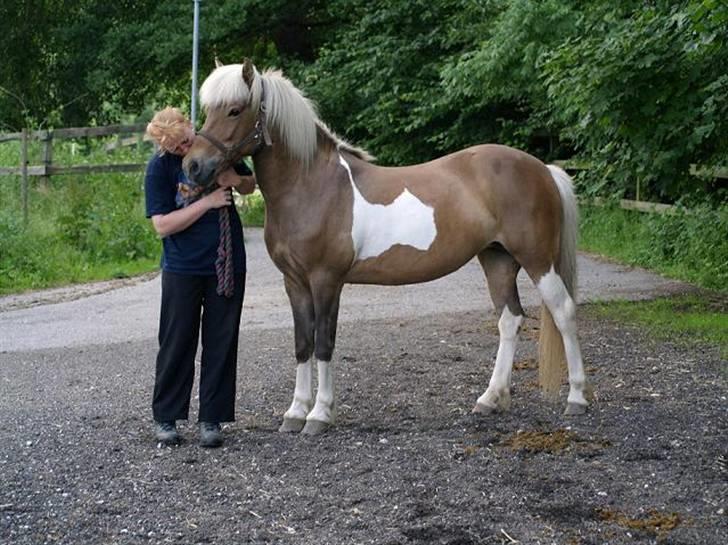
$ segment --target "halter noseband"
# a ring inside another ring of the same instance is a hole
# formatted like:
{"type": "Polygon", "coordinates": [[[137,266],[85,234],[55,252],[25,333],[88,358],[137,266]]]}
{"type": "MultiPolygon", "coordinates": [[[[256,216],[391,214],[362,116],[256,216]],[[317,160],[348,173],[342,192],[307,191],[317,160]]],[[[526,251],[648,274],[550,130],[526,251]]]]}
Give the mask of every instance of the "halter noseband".
{"type": "Polygon", "coordinates": [[[229,146],[227,146],[219,140],[211,135],[201,130],[195,134],[203,137],[222,153],[223,159],[216,169],[216,174],[234,164],[240,157],[240,151],[252,141],[256,142],[256,146],[253,150],[250,155],[253,156],[264,146],[271,146],[271,140],[266,123],[265,84],[261,79],[262,91],[256,122],[251,132],[246,135],[239,143],[229,146]]]}

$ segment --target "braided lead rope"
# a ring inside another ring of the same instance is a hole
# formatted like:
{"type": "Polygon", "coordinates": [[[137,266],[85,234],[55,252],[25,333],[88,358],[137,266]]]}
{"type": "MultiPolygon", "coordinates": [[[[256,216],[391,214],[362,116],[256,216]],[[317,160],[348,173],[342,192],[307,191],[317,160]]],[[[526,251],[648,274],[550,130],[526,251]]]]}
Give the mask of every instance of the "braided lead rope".
{"type": "MultiPolygon", "coordinates": [[[[231,297],[234,292],[234,283],[232,238],[230,224],[230,212],[228,207],[218,208],[219,227],[220,235],[215,264],[215,269],[217,277],[217,294],[227,297],[231,297]]],[[[215,182],[209,186],[205,187],[198,186],[184,194],[182,198],[182,202],[183,206],[187,206],[219,187],[215,182]]]]}
{"type": "Polygon", "coordinates": [[[230,212],[227,206],[219,209],[219,219],[220,237],[215,265],[217,280],[217,294],[227,297],[232,297],[234,290],[233,257],[232,244],[232,240],[230,224],[230,212]]]}

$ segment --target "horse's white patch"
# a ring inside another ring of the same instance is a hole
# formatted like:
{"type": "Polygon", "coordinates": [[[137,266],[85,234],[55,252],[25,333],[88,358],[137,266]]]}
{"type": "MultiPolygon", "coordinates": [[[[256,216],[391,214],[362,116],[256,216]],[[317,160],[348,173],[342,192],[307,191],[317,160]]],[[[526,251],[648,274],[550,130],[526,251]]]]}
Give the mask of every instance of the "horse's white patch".
{"type": "Polygon", "coordinates": [[[327,361],[317,360],[318,370],[318,390],[314,407],[308,415],[306,420],[313,420],[330,424],[334,424],[336,418],[335,399],[335,389],[333,367],[333,363],[327,361]]]}
{"type": "Polygon", "coordinates": [[[284,415],[284,418],[304,420],[309,412],[313,403],[312,374],[312,363],[309,359],[308,361],[298,363],[296,369],[296,383],[293,402],[284,415]]]}
{"type": "Polygon", "coordinates": [[[340,154],[340,164],[346,169],[351,183],[354,196],[353,209],[352,237],[356,260],[362,260],[380,255],[397,244],[409,246],[425,251],[429,249],[436,237],[437,233],[434,218],[434,209],[421,201],[406,189],[391,204],[385,205],[369,203],[359,191],[354,181],[350,166],[340,154]]]}

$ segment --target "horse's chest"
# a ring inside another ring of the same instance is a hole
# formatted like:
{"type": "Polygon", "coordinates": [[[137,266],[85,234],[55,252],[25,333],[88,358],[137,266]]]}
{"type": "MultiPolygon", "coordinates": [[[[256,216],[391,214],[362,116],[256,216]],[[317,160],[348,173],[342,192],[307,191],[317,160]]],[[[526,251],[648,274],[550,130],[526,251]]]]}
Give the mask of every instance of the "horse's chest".
{"type": "Polygon", "coordinates": [[[434,218],[434,209],[423,202],[406,189],[389,204],[378,204],[368,202],[358,189],[355,183],[348,163],[341,156],[340,161],[347,171],[353,191],[351,236],[354,248],[355,260],[363,260],[379,256],[398,245],[426,252],[432,245],[437,235],[437,231],[434,218]]]}

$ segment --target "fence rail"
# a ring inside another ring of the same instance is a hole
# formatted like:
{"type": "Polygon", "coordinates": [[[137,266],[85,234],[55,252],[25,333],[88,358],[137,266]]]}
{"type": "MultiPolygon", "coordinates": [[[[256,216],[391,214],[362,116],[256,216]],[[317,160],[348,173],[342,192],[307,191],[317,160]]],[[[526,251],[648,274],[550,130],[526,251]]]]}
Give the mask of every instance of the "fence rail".
{"type": "MultiPolygon", "coordinates": [[[[619,202],[621,208],[628,210],[632,210],[642,212],[662,214],[673,214],[678,211],[678,207],[667,204],[644,201],[640,199],[640,183],[637,179],[636,189],[636,199],[621,199],[619,202]]],[[[698,165],[692,164],[689,171],[691,175],[699,177],[709,177],[723,179],[728,179],[728,168],[709,168],[698,165]]],[[[576,160],[561,160],[554,163],[570,172],[587,171],[592,167],[588,162],[576,160]]],[[[589,200],[589,203],[598,206],[606,205],[607,199],[597,197],[589,200]]]]}
{"type": "Polygon", "coordinates": [[[48,183],[51,176],[80,174],[118,172],[137,172],[145,169],[146,163],[119,163],[63,166],[53,165],[53,140],[80,138],[93,138],[111,136],[117,136],[117,142],[106,147],[106,151],[112,151],[123,145],[142,144],[142,135],[146,128],[146,123],[124,125],[111,125],[99,127],[82,127],[32,131],[25,129],[19,132],[0,134],[0,143],[20,140],[20,165],[16,167],[0,167],[0,175],[15,175],[21,177],[21,193],[24,223],[28,221],[28,189],[30,177],[40,177],[43,182],[48,183]],[[28,148],[29,142],[34,140],[42,143],[41,157],[42,165],[29,165],[28,154],[28,148]],[[138,135],[136,139],[121,137],[130,134],[138,135]]]}
{"type": "Polygon", "coordinates": [[[65,166],[53,166],[39,165],[23,167],[0,167],[0,175],[22,175],[24,171],[30,176],[34,176],[49,177],[55,175],[65,175],[110,172],[135,172],[145,167],[147,163],[118,163],[114,164],[99,164],[87,165],[65,166]]]}

